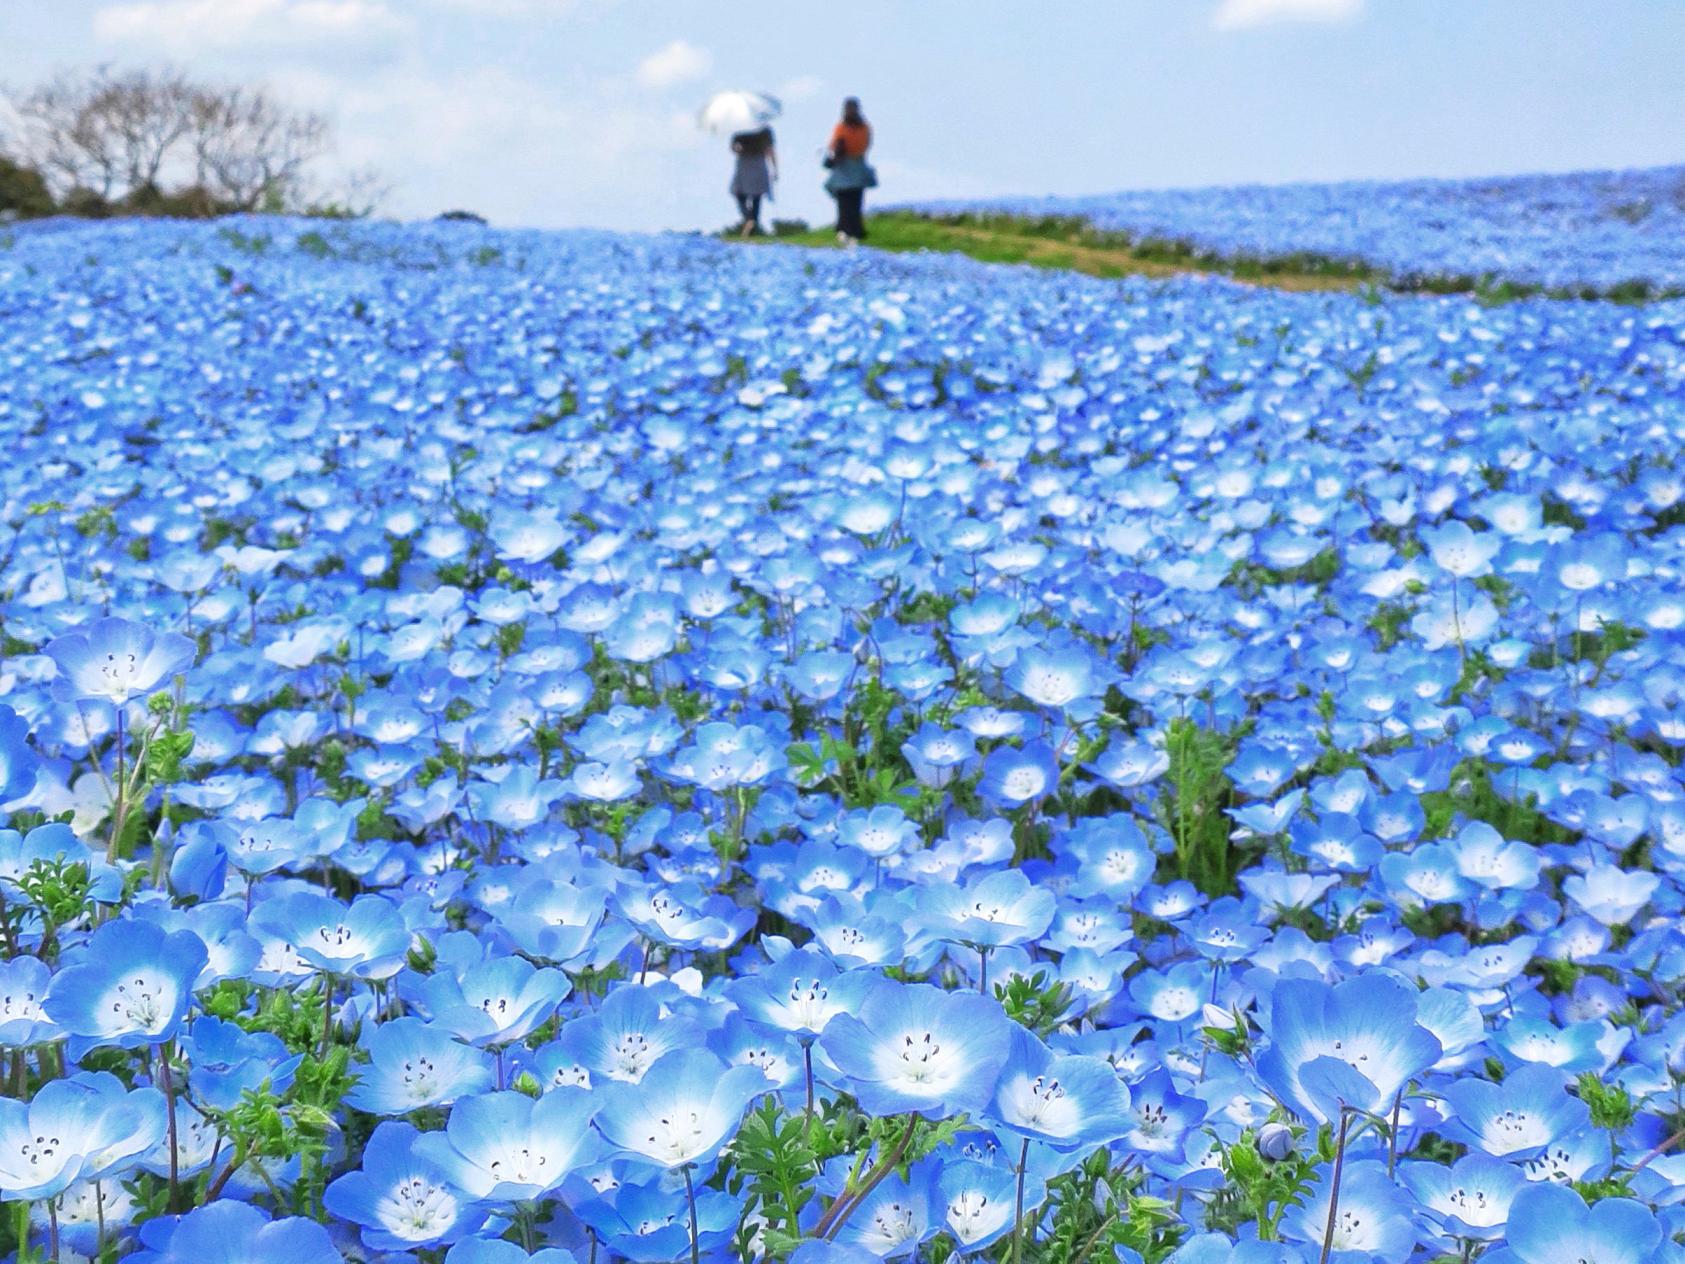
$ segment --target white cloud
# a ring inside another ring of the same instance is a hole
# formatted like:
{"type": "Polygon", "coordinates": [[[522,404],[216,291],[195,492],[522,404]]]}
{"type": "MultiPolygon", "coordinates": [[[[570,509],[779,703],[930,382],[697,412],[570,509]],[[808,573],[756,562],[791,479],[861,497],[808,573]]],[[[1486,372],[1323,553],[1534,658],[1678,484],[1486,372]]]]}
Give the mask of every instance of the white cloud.
{"type": "Polygon", "coordinates": [[[1356,18],[1363,6],[1363,0],[1223,0],[1213,18],[1213,26],[1220,30],[1234,30],[1281,22],[1339,22],[1356,18]]]}
{"type": "Polygon", "coordinates": [[[801,75],[786,81],[779,87],[777,94],[783,103],[792,104],[809,100],[817,96],[824,86],[824,81],[816,75],[801,75]]]}
{"type": "Polygon", "coordinates": [[[678,38],[642,60],[637,67],[637,82],[648,88],[665,88],[696,80],[709,72],[713,63],[711,52],[678,38]]]}
{"type": "Polygon", "coordinates": [[[363,47],[393,42],[408,30],[407,23],[382,0],[135,0],[102,8],[93,17],[93,32],[98,41],[132,50],[188,55],[210,51],[313,51],[342,49],[348,45],[363,47]]]}

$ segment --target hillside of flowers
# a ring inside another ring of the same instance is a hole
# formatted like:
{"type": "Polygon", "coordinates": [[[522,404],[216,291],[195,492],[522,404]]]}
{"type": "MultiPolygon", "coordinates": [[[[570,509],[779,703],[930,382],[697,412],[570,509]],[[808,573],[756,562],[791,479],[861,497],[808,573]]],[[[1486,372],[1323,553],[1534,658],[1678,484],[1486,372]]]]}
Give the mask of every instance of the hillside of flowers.
{"type": "Polygon", "coordinates": [[[919,204],[915,209],[931,213],[1077,217],[1100,229],[1225,260],[1266,261],[1307,258],[1367,268],[1404,287],[1457,288],[1504,285],[1581,294],[1677,295],[1685,291],[1685,167],[1458,180],[1266,185],[1132,192],[1086,197],[1039,197],[919,204]]]}
{"type": "Polygon", "coordinates": [[[0,1256],[145,1264],[701,1264],[944,1264],[1676,1264],[1685,1259],[1685,709],[1685,306],[1282,293],[1207,279],[1123,283],[873,252],[751,251],[697,238],[243,221],[29,227],[0,246],[0,1256]]]}

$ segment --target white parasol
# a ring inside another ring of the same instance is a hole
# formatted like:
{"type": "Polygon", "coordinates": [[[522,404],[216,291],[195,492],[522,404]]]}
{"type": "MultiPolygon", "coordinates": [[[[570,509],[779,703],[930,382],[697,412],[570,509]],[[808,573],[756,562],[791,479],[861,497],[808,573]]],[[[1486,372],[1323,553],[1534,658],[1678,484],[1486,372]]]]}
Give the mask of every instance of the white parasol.
{"type": "Polygon", "coordinates": [[[728,134],[751,130],[764,126],[781,114],[782,106],[778,99],[764,92],[731,90],[715,94],[698,113],[698,124],[702,129],[715,134],[728,134]]]}

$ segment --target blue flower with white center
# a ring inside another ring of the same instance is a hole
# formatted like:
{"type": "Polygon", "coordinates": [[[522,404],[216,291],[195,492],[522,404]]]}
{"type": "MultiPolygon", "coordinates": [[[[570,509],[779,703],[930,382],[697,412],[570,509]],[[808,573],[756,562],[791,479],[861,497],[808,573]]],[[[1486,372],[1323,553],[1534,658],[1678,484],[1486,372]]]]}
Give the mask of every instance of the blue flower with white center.
{"type": "Polygon", "coordinates": [[[298,959],[308,966],[332,976],[371,979],[387,979],[402,969],[411,941],[410,931],[393,902],[376,895],[357,896],[348,907],[331,897],[304,889],[263,902],[254,909],[249,925],[260,935],[294,947],[298,959]]]}
{"type": "Polygon", "coordinates": [[[1584,912],[1606,926],[1624,925],[1634,918],[1656,893],[1662,881],[1656,873],[1637,870],[1629,871],[1610,864],[1595,864],[1583,873],[1572,874],[1563,882],[1563,894],[1584,912]]]}
{"type": "Polygon", "coordinates": [[[27,794],[34,785],[40,766],[39,758],[26,742],[31,727],[12,707],[0,704],[0,806],[27,794]]]}
{"type": "Polygon", "coordinates": [[[286,817],[266,817],[246,820],[190,823],[182,832],[190,841],[204,837],[222,848],[232,865],[249,878],[262,876],[281,869],[302,866],[315,856],[315,838],[295,821],[286,817]]]}
{"type": "Polygon", "coordinates": [[[158,634],[146,626],[123,618],[101,618],[53,640],[44,650],[59,671],[53,694],[67,701],[99,701],[117,706],[165,687],[172,678],[192,665],[196,651],[193,641],[177,633],[158,634]]]}
{"type": "MultiPolygon", "coordinates": [[[[905,925],[901,917],[868,910],[869,905],[852,895],[830,897],[801,920],[814,932],[813,946],[825,953],[842,968],[900,966],[908,953],[905,925]]],[[[872,909],[887,908],[891,905],[873,904],[872,909]]]]}
{"type": "Polygon", "coordinates": [[[499,913],[499,922],[518,948],[529,956],[562,964],[572,964],[591,952],[606,914],[607,890],[598,886],[579,886],[559,882],[537,881],[527,883],[515,896],[511,905],[499,913]]]}
{"type": "Polygon", "coordinates": [[[189,1024],[181,1046],[190,1066],[189,1087],[197,1100],[215,1110],[233,1110],[245,1092],[259,1090],[267,1083],[270,1092],[278,1096],[285,1094],[304,1055],[288,1055],[284,1042],[269,1032],[247,1032],[236,1024],[202,1015],[189,1024]]]}
{"type": "Polygon", "coordinates": [[[1019,748],[1001,746],[990,752],[985,758],[977,792],[984,801],[1000,809],[1013,809],[1047,796],[1058,788],[1059,770],[1054,751],[1047,743],[1038,741],[1019,748]]]}
{"type": "Polygon", "coordinates": [[[1147,1015],[1163,1023],[1178,1024],[1196,1018],[1212,993],[1214,980],[1213,967],[1199,961],[1180,961],[1165,970],[1145,970],[1133,976],[1128,985],[1129,998],[1136,1008],[1134,1012],[1147,1015]]]}
{"type": "Polygon", "coordinates": [[[439,1169],[417,1151],[416,1143],[422,1134],[407,1123],[387,1121],[377,1126],[362,1150],[360,1167],[335,1179],[323,1192],[323,1205],[330,1213],[361,1227],[363,1245],[374,1251],[402,1251],[439,1246],[478,1230],[486,1215],[459,1196],[439,1169]]]}
{"type": "Polygon", "coordinates": [[[901,753],[921,785],[938,788],[949,785],[976,757],[976,745],[971,735],[961,730],[943,729],[926,722],[901,745],[901,753]]]}
{"type": "Polygon", "coordinates": [[[751,1100],[769,1091],[766,1076],[752,1065],[725,1066],[715,1055],[703,1049],[677,1049],[658,1060],[636,1085],[616,1080],[601,1084],[593,1091],[601,1103],[596,1126],[612,1146],[667,1169],[707,1163],[734,1134],[751,1100]]]}
{"type": "Polygon", "coordinates": [[[1057,902],[1051,890],[1033,884],[1020,870],[1010,869],[980,877],[964,887],[940,884],[925,892],[921,901],[923,927],[927,933],[946,942],[962,945],[986,953],[995,948],[1028,944],[1041,937],[1051,924],[1057,902]]]}
{"type": "MultiPolygon", "coordinates": [[[[685,1190],[664,1178],[623,1181],[573,1205],[574,1213],[611,1252],[631,1261],[665,1262],[687,1258],[692,1243],[685,1190]]],[[[696,1248],[705,1258],[714,1259],[736,1230],[741,1212],[740,1200],[720,1191],[705,1187],[695,1190],[696,1248]]]]}
{"type": "Polygon", "coordinates": [[[756,973],[731,980],[726,987],[726,994],[752,1022],[799,1037],[805,1042],[815,1040],[837,1014],[855,1012],[868,990],[879,980],[877,975],[865,970],[842,970],[825,955],[808,949],[797,949],[756,973]]]}
{"type": "Polygon", "coordinates": [[[1676,1257],[1674,1252],[1664,1246],[1664,1232],[1654,1213],[1638,1201],[1618,1197],[1602,1199],[1589,1207],[1578,1193],[1551,1182],[1531,1183],[1516,1194],[1509,1208],[1506,1250],[1493,1251],[1481,1258],[1499,1264],[1661,1264],[1676,1257]]]}
{"type": "Polygon", "coordinates": [[[820,1047],[841,1075],[831,1082],[841,1091],[851,1093],[868,1114],[884,1115],[915,1111],[931,1118],[981,1110],[993,1096],[1001,1069],[1009,1058],[1012,1026],[997,1002],[981,995],[949,993],[925,984],[905,984],[882,980],[867,992],[856,1013],[834,1016],[821,1037],[820,1047]]]}
{"type": "Polygon", "coordinates": [[[1318,1180],[1302,1204],[1289,1209],[1280,1222],[1283,1239],[1317,1248],[1323,1243],[1328,1232],[1331,1201],[1335,1202],[1332,1224],[1330,1264],[1374,1264],[1408,1259],[1417,1238],[1411,1216],[1414,1205],[1387,1174],[1384,1164],[1373,1161],[1346,1162],[1334,1201],[1331,1165],[1322,1165],[1318,1180]]]}
{"type": "Polygon", "coordinates": [[[1343,1107],[1378,1113],[1386,1112],[1409,1081],[1434,1064],[1444,1052],[1438,1040],[1417,1019],[1417,992],[1389,975],[1373,974],[1332,986],[1307,980],[1288,979],[1278,983],[1271,994],[1269,1031],[1272,1044],[1258,1059],[1259,1078],[1285,1105],[1302,1117],[1320,1122],[1337,1121],[1343,1107]],[[1333,1085],[1324,1078],[1318,1071],[1339,1077],[1333,1085]]]}
{"type": "Polygon", "coordinates": [[[346,1099],[353,1107],[378,1115],[398,1115],[430,1107],[448,1105],[460,1098],[481,1093],[493,1086],[493,1072],[486,1055],[457,1040],[451,1032],[413,1017],[401,1017],[364,1028],[363,1046],[370,1058],[346,1099]]]}
{"type": "MultiPolygon", "coordinates": [[[[937,1209],[947,1230],[954,1238],[959,1251],[965,1255],[986,1248],[1010,1231],[1015,1223],[1016,1203],[1016,1177],[1011,1167],[962,1158],[950,1158],[942,1163],[937,1184],[937,1209]]],[[[1039,1175],[1033,1175],[1026,1182],[1024,1205],[1027,1211],[1040,1206],[1045,1199],[1045,1185],[1039,1175]]]]}
{"type": "Polygon", "coordinates": [[[599,1147],[589,1126],[601,1104],[584,1090],[554,1089],[536,1100],[516,1092],[495,1092],[461,1098],[452,1108],[444,1131],[424,1134],[414,1140],[411,1152],[432,1164],[453,1189],[474,1202],[513,1202],[537,1199],[556,1189],[573,1171],[593,1161],[599,1147]]]}
{"type": "Polygon", "coordinates": [[[21,1049],[62,1039],[65,1032],[46,1015],[43,1005],[50,987],[51,972],[46,963],[34,956],[17,956],[0,963],[0,1047],[21,1049]]]}
{"type": "Polygon", "coordinates": [[[548,1019],[571,990],[571,982],[562,971],[549,967],[536,967],[521,957],[507,956],[473,964],[459,976],[448,970],[440,970],[400,989],[401,993],[418,1005],[431,1021],[460,1039],[485,1047],[502,1046],[525,1038],[536,1027],[548,1019]]]}
{"type": "Polygon", "coordinates": [[[728,896],[707,894],[696,882],[687,880],[668,885],[641,884],[618,890],[613,897],[615,909],[647,939],[679,950],[726,949],[749,930],[755,919],[754,911],[737,906],[728,896]]]}
{"type": "Polygon", "coordinates": [[[76,1181],[108,1179],[131,1169],[144,1152],[163,1140],[167,1129],[163,1095],[150,1088],[127,1090],[110,1075],[50,1081],[27,1103],[11,1098],[0,1098],[0,1196],[9,1201],[31,1201],[54,1198],[76,1181]]]}
{"type": "Polygon", "coordinates": [[[1511,1072],[1500,1084],[1478,1079],[1458,1079],[1441,1090],[1450,1116],[1440,1130],[1446,1137],[1495,1158],[1532,1159],[1544,1153],[1548,1147],[1584,1127],[1589,1121],[1589,1109],[1585,1102],[1568,1092],[1565,1074],[1545,1065],[1529,1064],[1511,1072]]]}
{"type": "Polygon", "coordinates": [[[1412,1192],[1427,1217],[1450,1239],[1489,1241],[1502,1236],[1515,1196],[1530,1184],[1521,1170],[1514,1165],[1479,1154],[1467,1154],[1449,1166],[1434,1162],[1405,1162],[1398,1169],[1399,1180],[1412,1192]]]}
{"type": "Polygon", "coordinates": [[[1624,1044],[1628,1033],[1619,1031],[1605,1020],[1581,1021],[1559,1028],[1547,1018],[1519,1015],[1493,1030],[1491,1041],[1510,1064],[1542,1064],[1567,1072],[1602,1071],[1607,1060],[1602,1043],[1610,1041],[1611,1057],[1624,1044]]]}
{"type": "Polygon", "coordinates": [[[1055,648],[1029,647],[1021,649],[1002,678],[1006,686],[1036,706],[1059,710],[1080,718],[1096,710],[1095,699],[1106,687],[1089,650],[1075,643],[1055,648]]]}
{"type": "Polygon", "coordinates": [[[838,820],[837,841],[840,846],[855,849],[874,859],[880,859],[906,850],[918,840],[918,827],[901,808],[888,804],[844,813],[838,820]]]}
{"type": "Polygon", "coordinates": [[[1160,1064],[1130,1086],[1130,1102],[1122,1140],[1129,1148],[1151,1154],[1178,1158],[1183,1154],[1188,1134],[1206,1117],[1207,1107],[1199,1098],[1177,1092],[1169,1072],[1160,1064]]]}
{"type": "Polygon", "coordinates": [[[928,1159],[912,1166],[906,1179],[892,1173],[855,1206],[836,1235],[836,1242],[855,1246],[882,1260],[893,1259],[915,1252],[942,1228],[937,1183],[939,1164],[928,1159]]]}
{"type": "Polygon", "coordinates": [[[556,1045],[589,1070],[594,1082],[597,1078],[638,1083],[659,1059],[672,1050],[697,1046],[701,1035],[695,1022],[686,1016],[667,1013],[657,990],[627,983],[613,990],[596,1010],[565,1021],[556,1045]]]}
{"type": "Polygon", "coordinates": [[[1008,1059],[1002,1067],[993,1098],[985,1113],[987,1118],[1028,1141],[1035,1140],[1061,1150],[1086,1150],[1115,1141],[1129,1129],[1130,1092],[1107,1061],[1095,1056],[1053,1053],[1034,1033],[1014,1025],[1008,1059]]]}
{"type": "Polygon", "coordinates": [[[445,1264],[579,1264],[573,1252],[557,1247],[542,1248],[530,1254],[519,1244],[501,1239],[481,1237],[466,1237],[458,1241],[447,1250],[444,1258],[445,1264]]]}
{"type": "Polygon", "coordinates": [[[152,923],[123,919],[105,923],[88,938],[71,963],[54,977],[43,1006],[48,1016],[70,1035],[72,1056],[86,1049],[111,1045],[128,1048],[160,1044],[175,1037],[193,999],[193,990],[208,956],[204,943],[191,931],[168,932],[152,923]]]}
{"type": "Polygon", "coordinates": [[[141,1251],[126,1257],[133,1264],[249,1264],[253,1261],[277,1264],[344,1264],[343,1257],[333,1244],[325,1227],[301,1216],[271,1221],[263,1212],[249,1204],[225,1199],[200,1207],[181,1217],[162,1217],[145,1222],[140,1231],[141,1251]]]}

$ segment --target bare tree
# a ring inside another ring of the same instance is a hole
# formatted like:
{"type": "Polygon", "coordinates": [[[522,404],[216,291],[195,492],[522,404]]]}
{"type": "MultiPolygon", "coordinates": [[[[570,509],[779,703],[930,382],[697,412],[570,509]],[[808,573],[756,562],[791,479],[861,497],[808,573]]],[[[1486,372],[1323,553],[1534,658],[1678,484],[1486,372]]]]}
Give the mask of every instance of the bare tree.
{"type": "MultiPolygon", "coordinates": [[[[62,74],[22,95],[9,95],[16,145],[25,161],[42,173],[61,200],[73,191],[105,203],[155,207],[170,198],[211,210],[294,211],[313,205],[307,190],[312,166],[331,149],[332,127],[322,114],[292,108],[261,88],[196,83],[173,69],[114,72],[103,68],[89,72],[62,74]],[[163,194],[166,181],[178,186],[176,195],[163,194]]],[[[379,197],[375,180],[360,173],[332,201],[335,211],[365,215],[379,197]]]]}
{"type": "Polygon", "coordinates": [[[155,73],[143,71],[100,77],[88,101],[87,114],[99,121],[104,132],[115,139],[122,155],[122,177],[129,191],[158,188],[165,164],[191,129],[193,104],[198,91],[181,73],[169,69],[155,73]]]}
{"type": "Polygon", "coordinates": [[[193,96],[191,135],[196,183],[218,200],[240,210],[282,210],[296,205],[306,168],[330,149],[331,129],[323,115],[290,110],[259,89],[201,89],[193,96]]]}
{"type": "Polygon", "coordinates": [[[59,198],[76,189],[87,189],[107,200],[121,187],[124,165],[121,139],[92,106],[105,80],[102,72],[92,75],[63,73],[12,101],[18,121],[19,145],[23,155],[48,181],[59,198]]]}

